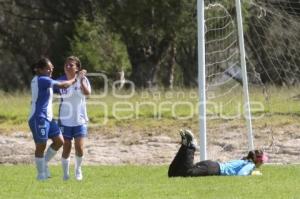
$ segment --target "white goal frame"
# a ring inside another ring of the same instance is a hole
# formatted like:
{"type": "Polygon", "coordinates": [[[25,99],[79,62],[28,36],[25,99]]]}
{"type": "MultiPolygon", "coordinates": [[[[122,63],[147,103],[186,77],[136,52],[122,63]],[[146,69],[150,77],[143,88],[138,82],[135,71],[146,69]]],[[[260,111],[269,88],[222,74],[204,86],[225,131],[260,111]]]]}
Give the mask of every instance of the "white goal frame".
{"type": "MultiPolygon", "coordinates": [[[[199,118],[200,154],[200,160],[207,160],[207,138],[206,131],[207,133],[206,124],[206,83],[205,60],[205,16],[204,18],[205,7],[204,0],[197,0],[197,23],[198,55],[198,78],[199,100],[200,100],[199,107],[199,118]]],[[[254,147],[253,138],[252,123],[250,103],[249,97],[248,84],[247,72],[246,63],[244,42],[243,27],[242,13],[241,4],[240,0],[235,0],[236,11],[237,15],[238,34],[240,54],[240,58],[242,73],[243,88],[244,102],[244,116],[246,120],[247,125],[248,137],[248,149],[253,151],[254,147]]]]}

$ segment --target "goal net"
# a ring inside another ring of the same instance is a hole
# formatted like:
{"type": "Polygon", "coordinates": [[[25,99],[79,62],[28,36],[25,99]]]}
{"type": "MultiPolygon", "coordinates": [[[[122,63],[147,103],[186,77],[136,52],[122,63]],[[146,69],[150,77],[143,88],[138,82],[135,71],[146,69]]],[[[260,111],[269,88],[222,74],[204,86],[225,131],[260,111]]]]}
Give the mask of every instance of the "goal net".
{"type": "MultiPolygon", "coordinates": [[[[300,156],[295,147],[300,144],[294,139],[299,140],[300,134],[286,135],[286,129],[297,129],[298,114],[300,110],[299,91],[300,72],[299,68],[300,58],[300,2],[289,0],[251,0],[242,2],[247,70],[254,141],[255,148],[262,148],[274,156],[271,162],[298,161],[300,156]],[[290,160],[283,160],[286,153],[290,156],[290,160]]],[[[227,160],[233,158],[240,158],[248,149],[248,141],[245,114],[245,107],[239,44],[235,0],[216,0],[214,1],[205,1],[205,45],[207,116],[207,151],[209,159],[227,160]]]]}

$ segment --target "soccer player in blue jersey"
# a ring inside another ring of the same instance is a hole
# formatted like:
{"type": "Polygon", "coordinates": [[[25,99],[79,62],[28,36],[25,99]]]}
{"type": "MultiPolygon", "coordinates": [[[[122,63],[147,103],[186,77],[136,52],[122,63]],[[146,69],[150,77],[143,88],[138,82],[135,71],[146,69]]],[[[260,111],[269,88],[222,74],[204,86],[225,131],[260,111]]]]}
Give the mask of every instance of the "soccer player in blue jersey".
{"type": "Polygon", "coordinates": [[[57,123],[53,119],[52,107],[53,89],[54,85],[61,88],[66,88],[72,85],[76,81],[75,77],[67,81],[60,82],[52,80],[51,77],[54,68],[51,62],[48,58],[41,58],[37,63],[32,66],[34,76],[31,82],[32,101],[31,102],[31,112],[29,118],[29,126],[32,132],[33,137],[35,144],[35,161],[38,174],[37,175],[37,180],[44,180],[50,176],[48,169],[47,164],[54,156],[58,150],[63,144],[63,138],[57,123]],[[51,138],[53,142],[48,148],[44,158],[44,152],[46,148],[48,138],[51,138]]]}
{"type": "Polygon", "coordinates": [[[63,179],[67,181],[70,177],[69,170],[70,160],[70,156],[72,145],[72,141],[74,138],[75,146],[75,180],[82,180],[83,177],[81,168],[83,157],[83,151],[84,139],[87,135],[87,127],[88,119],[86,107],[86,96],[91,95],[91,87],[89,81],[85,75],[86,71],[81,69],[81,64],[80,59],[74,56],[71,56],[66,59],[64,66],[65,75],[59,78],[58,81],[63,81],[73,79],[77,75],[78,75],[76,83],[68,88],[58,89],[61,96],[61,101],[59,113],[59,118],[60,128],[62,132],[64,138],[64,142],[62,156],[63,179]]]}
{"type": "Polygon", "coordinates": [[[169,177],[175,177],[180,176],[184,177],[207,176],[217,175],[222,176],[246,176],[251,175],[254,170],[259,167],[268,160],[267,156],[263,151],[259,150],[250,151],[247,156],[239,160],[233,160],[228,162],[222,163],[214,161],[209,160],[201,161],[195,164],[193,163],[194,159],[194,155],[196,147],[196,142],[194,137],[191,131],[187,130],[183,130],[180,132],[182,140],[182,144],[178,152],[169,167],[168,174],[169,177]]]}

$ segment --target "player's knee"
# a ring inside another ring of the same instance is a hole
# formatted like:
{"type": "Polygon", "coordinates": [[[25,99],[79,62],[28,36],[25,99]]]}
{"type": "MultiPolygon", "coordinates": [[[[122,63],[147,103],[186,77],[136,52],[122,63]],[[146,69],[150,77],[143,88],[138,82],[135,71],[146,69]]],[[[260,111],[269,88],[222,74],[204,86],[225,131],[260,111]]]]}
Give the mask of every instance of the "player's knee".
{"type": "Polygon", "coordinates": [[[60,149],[58,148],[61,148],[63,146],[64,142],[64,140],[62,139],[56,139],[54,140],[53,141],[53,146],[52,144],[53,147],[52,148],[56,150],[56,151],[60,149]]]}
{"type": "Polygon", "coordinates": [[[59,148],[63,146],[64,142],[64,140],[63,139],[59,139],[58,143],[57,144],[59,148]]]}

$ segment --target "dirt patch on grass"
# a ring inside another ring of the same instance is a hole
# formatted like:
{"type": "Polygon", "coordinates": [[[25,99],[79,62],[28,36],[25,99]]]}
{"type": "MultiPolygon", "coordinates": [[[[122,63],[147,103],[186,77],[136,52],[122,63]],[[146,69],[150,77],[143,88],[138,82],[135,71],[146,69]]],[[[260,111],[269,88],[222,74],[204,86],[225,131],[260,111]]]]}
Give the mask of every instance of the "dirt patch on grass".
{"type": "MultiPolygon", "coordinates": [[[[177,129],[167,128],[163,129],[150,129],[134,130],[129,127],[125,129],[116,127],[112,129],[103,129],[100,131],[91,132],[85,142],[85,151],[84,164],[89,165],[120,165],[124,164],[147,165],[159,165],[168,164],[171,162],[179,147],[180,138],[177,129]]],[[[263,127],[254,129],[254,143],[257,148],[263,148],[269,155],[270,163],[300,163],[300,125],[284,125],[286,126],[272,128],[268,127],[263,127]]],[[[224,161],[240,158],[247,153],[247,133],[246,129],[238,127],[223,125],[214,129],[210,129],[207,133],[208,138],[207,143],[208,158],[213,160],[224,161]]],[[[0,164],[32,164],[34,160],[34,143],[30,132],[18,132],[11,135],[0,135],[0,164]]],[[[60,164],[61,149],[56,156],[51,162],[51,164],[60,164]]],[[[199,161],[199,152],[196,152],[195,161],[199,161]]],[[[74,158],[74,149],[73,147],[71,157],[74,158]]],[[[52,143],[49,139],[48,144],[52,143]]]]}

